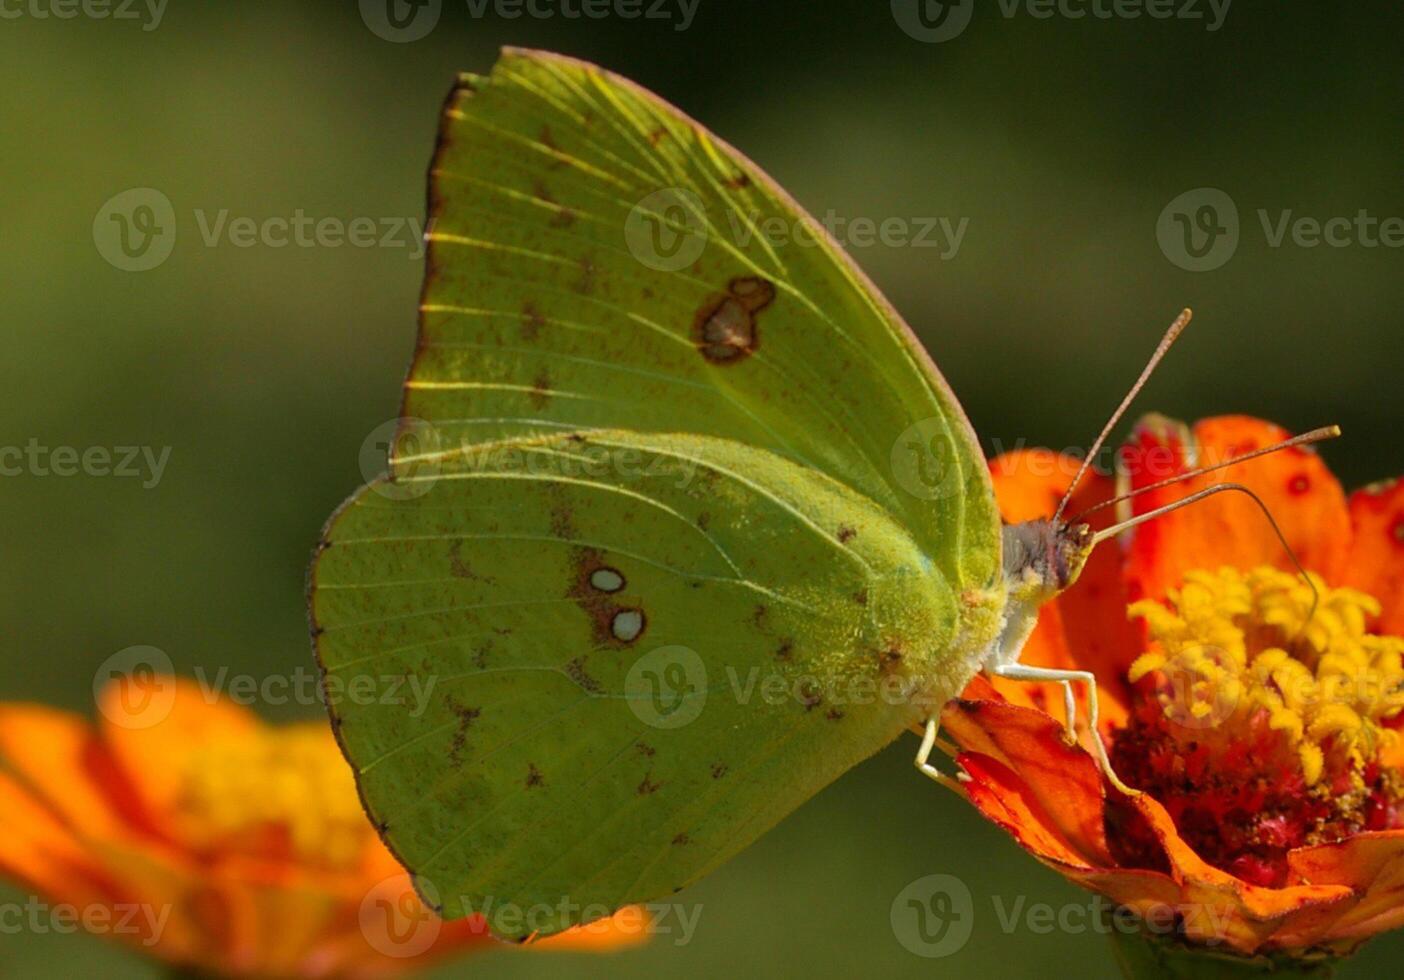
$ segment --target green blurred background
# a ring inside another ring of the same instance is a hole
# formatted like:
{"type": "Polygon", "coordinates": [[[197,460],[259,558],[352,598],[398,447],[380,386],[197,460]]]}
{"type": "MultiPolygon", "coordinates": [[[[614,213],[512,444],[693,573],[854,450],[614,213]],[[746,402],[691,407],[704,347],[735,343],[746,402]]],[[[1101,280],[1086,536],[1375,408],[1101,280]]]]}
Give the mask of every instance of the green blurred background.
{"type": "MultiPolygon", "coordinates": [[[[474,17],[464,0],[447,0],[436,30],[414,43],[390,43],[368,29],[355,3],[236,4],[171,0],[155,30],[136,20],[0,19],[0,254],[6,274],[0,313],[0,445],[171,446],[159,486],[119,478],[0,477],[0,699],[38,699],[90,712],[93,670],[113,652],[138,643],[163,648],[178,666],[283,674],[310,663],[302,598],[305,564],[323,518],[362,480],[358,458],[367,433],[394,415],[412,339],[421,268],[408,249],[205,247],[192,214],[420,217],[439,104],[456,70],[486,71],[502,43],[551,48],[605,64],[658,91],[743,149],[818,215],[969,218],[960,251],[872,246],[853,252],[926,341],[989,446],[1086,444],[1177,310],[1192,304],[1197,322],[1141,404],[1185,417],[1244,410],[1299,429],[1339,421],[1348,437],[1323,452],[1350,485],[1402,472],[1404,262],[1399,247],[1269,245],[1256,211],[1316,217],[1404,216],[1404,14],[1396,4],[1233,3],[1218,31],[1197,20],[1005,17],[981,2],[967,31],[941,44],[906,35],[885,2],[701,2],[686,31],[671,3],[671,20],[474,17]],[[160,189],[175,205],[179,232],[171,258],[149,272],[120,272],[94,247],[93,219],[108,198],[132,186],[160,189]],[[1183,271],[1157,245],[1156,219],[1175,196],[1206,185],[1226,191],[1242,215],[1238,253],[1211,272],[1183,271]]],[[[841,780],[723,871],[678,898],[703,906],[696,939],[679,949],[668,940],[605,960],[497,951],[442,970],[444,976],[814,975],[979,976],[1114,975],[1104,938],[1000,926],[994,903],[1087,903],[957,800],[913,774],[906,742],[841,780]],[[912,956],[893,936],[888,907],[907,882],[936,871],[959,876],[975,894],[975,937],[960,953],[933,961],[912,956]]],[[[144,962],[96,940],[58,936],[0,935],[0,973],[23,977],[96,969],[116,978],[152,976],[144,962]]],[[[1372,976],[1404,956],[1404,935],[1374,942],[1343,975],[1372,976]]],[[[316,713],[305,707],[267,710],[274,718],[316,713]]]]}

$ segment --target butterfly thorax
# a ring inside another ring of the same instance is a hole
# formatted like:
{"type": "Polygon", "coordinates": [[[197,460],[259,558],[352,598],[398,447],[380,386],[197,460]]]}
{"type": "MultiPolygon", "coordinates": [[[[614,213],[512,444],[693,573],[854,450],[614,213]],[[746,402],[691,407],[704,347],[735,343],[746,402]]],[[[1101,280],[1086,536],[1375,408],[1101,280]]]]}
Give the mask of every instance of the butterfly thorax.
{"type": "Polygon", "coordinates": [[[1004,526],[1002,534],[1002,570],[1005,599],[1002,627],[999,634],[981,656],[981,664],[985,669],[1017,662],[1024,645],[1035,627],[1041,606],[1076,582],[1092,549],[1093,531],[1085,524],[1067,525],[1044,519],[1004,526]]]}

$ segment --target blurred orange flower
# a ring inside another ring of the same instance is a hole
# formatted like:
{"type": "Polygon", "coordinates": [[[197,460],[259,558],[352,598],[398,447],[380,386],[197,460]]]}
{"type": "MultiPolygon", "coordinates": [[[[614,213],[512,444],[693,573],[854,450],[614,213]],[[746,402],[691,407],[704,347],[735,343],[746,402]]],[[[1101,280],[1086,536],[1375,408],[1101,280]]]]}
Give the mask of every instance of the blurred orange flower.
{"type": "MultiPolygon", "coordinates": [[[[97,726],[64,711],[28,704],[0,704],[0,873],[35,891],[30,914],[63,916],[89,930],[124,942],[190,974],[232,977],[376,977],[402,974],[458,952],[496,946],[479,917],[443,923],[425,907],[362,813],[352,778],[326,724],[268,726],[242,707],[214,699],[194,682],[151,676],[118,678],[101,691],[97,726]]],[[[632,908],[531,947],[608,950],[644,941],[648,923],[642,910],[632,908]]]]}
{"type": "MultiPolygon", "coordinates": [[[[1152,522],[1098,549],[1077,584],[1045,609],[1022,660],[1039,666],[1092,670],[1098,678],[1100,717],[1117,774],[1143,794],[1128,798],[1109,786],[1089,752],[1065,741],[1057,697],[1047,688],[979,678],[943,713],[942,728],[956,744],[969,800],[1043,863],[1153,921],[1169,919],[1181,939],[1240,954],[1346,952],[1376,933],[1404,924],[1404,753],[1398,730],[1404,718],[1404,482],[1385,483],[1347,495],[1314,452],[1292,449],[1124,501],[1121,518],[1147,511],[1223,480],[1245,484],[1267,504],[1316,587],[1306,585],[1260,510],[1243,495],[1221,494],[1152,522]]],[[[1132,489],[1281,441],[1287,432],[1246,416],[1213,418],[1189,428],[1166,418],[1143,419],[1118,457],[1119,479],[1094,474],[1077,494],[1071,514],[1132,489]]],[[[1008,522],[1049,516],[1069,484],[1078,461],[1043,451],[1019,451],[992,462],[997,495],[1008,522]]],[[[1091,519],[1104,528],[1116,518],[1108,507],[1091,519]]]]}

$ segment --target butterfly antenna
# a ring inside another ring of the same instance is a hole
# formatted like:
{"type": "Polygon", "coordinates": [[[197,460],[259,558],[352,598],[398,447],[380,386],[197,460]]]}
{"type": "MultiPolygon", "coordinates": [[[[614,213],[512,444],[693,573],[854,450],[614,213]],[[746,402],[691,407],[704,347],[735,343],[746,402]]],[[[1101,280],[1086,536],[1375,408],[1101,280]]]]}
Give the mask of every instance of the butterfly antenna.
{"type": "Polygon", "coordinates": [[[1068,520],[1069,525],[1080,523],[1086,516],[1130,499],[1242,463],[1287,449],[1316,443],[1339,437],[1342,433],[1339,426],[1331,424],[1254,451],[1233,456],[1218,463],[1198,468],[1148,486],[1140,487],[1087,508],[1068,520]]]}
{"type": "Polygon", "coordinates": [[[1238,492],[1244,494],[1254,501],[1269,522],[1280,544],[1301,577],[1312,591],[1313,599],[1309,613],[1297,635],[1303,633],[1314,617],[1320,602],[1320,593],[1316,584],[1290,545],[1271,511],[1259,495],[1249,488],[1239,483],[1226,482],[1212,486],[1166,505],[1136,516],[1095,533],[1092,539],[1092,547],[1125,531],[1223,492],[1238,492]]]}
{"type": "Polygon", "coordinates": [[[1171,347],[1191,321],[1192,311],[1186,307],[1168,329],[1137,380],[1106,424],[1086,456],[1053,516],[1053,523],[1057,526],[1073,494],[1112,432],[1171,347]]]}

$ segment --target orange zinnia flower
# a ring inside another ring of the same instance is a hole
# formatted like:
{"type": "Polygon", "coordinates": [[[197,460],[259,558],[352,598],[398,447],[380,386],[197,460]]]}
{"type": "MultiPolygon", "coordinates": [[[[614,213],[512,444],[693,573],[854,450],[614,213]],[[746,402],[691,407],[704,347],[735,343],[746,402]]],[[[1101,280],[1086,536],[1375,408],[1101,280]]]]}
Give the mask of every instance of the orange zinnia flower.
{"type": "MultiPolygon", "coordinates": [[[[1292,449],[1121,502],[1122,518],[1145,512],[1223,480],[1246,484],[1266,503],[1314,583],[1308,587],[1258,506],[1241,494],[1222,494],[1174,512],[1096,550],[1077,584],[1045,609],[1023,660],[1041,666],[1092,670],[1098,678],[1103,733],[1119,777],[1144,793],[1128,798],[1110,786],[1085,748],[1065,742],[1062,722],[1044,710],[1061,703],[1047,687],[978,679],[943,714],[942,727],[957,744],[969,800],[1046,865],[1153,921],[1170,916],[1179,939],[1237,954],[1345,953],[1376,933],[1404,923],[1404,746],[1397,730],[1404,721],[1404,482],[1375,485],[1347,497],[1315,452],[1292,449]]],[[[1286,439],[1279,427],[1241,416],[1206,419],[1192,428],[1156,416],[1142,421],[1118,458],[1120,482],[1094,473],[1072,503],[1071,514],[1123,492],[1286,439]]],[[[1078,462],[1043,451],[1020,451],[992,462],[996,491],[1008,522],[1049,516],[1069,484],[1078,462]]],[[[1100,528],[1116,519],[1108,507],[1092,517],[1100,528]]]]}
{"type": "MultiPolygon", "coordinates": [[[[195,683],[159,676],[113,680],[101,693],[98,725],[66,712],[31,704],[0,704],[0,872],[36,892],[30,909],[39,929],[50,915],[117,939],[190,973],[232,977],[359,977],[396,975],[466,949],[495,947],[480,917],[444,924],[427,910],[362,813],[350,773],[324,722],[268,727],[242,707],[210,699],[195,683]]],[[[547,940],[550,948],[607,949],[642,941],[648,924],[640,909],[624,909],[614,917],[547,940]]]]}

